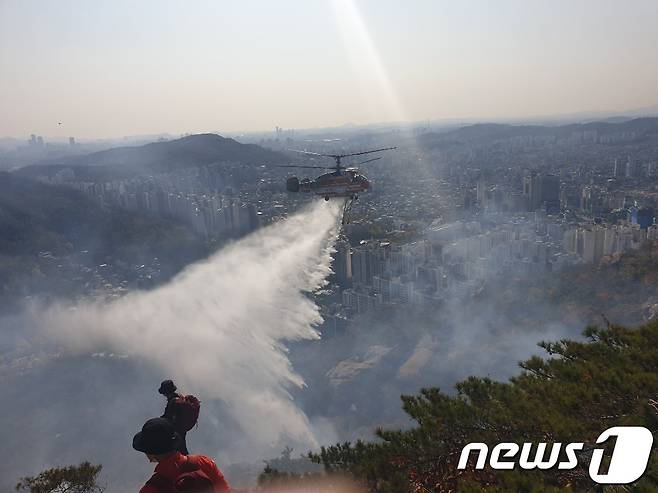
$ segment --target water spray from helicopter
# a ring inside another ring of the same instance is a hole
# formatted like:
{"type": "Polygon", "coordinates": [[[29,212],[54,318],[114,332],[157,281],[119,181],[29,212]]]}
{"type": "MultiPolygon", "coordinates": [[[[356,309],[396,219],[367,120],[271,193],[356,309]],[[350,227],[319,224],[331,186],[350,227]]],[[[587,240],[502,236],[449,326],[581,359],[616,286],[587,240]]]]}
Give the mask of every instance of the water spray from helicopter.
{"type": "Polygon", "coordinates": [[[101,351],[128,355],[128,359],[147,362],[191,392],[201,396],[206,400],[219,399],[245,434],[241,450],[256,457],[284,440],[300,447],[315,447],[317,442],[308,419],[292,400],[288,389],[305,385],[288,360],[285,341],[319,339],[315,326],[323,322],[318,307],[307,295],[322,286],[330,272],[331,252],[336,236],[341,203],[337,201],[317,201],[290,217],[265,228],[219,251],[211,257],[186,269],[169,283],[151,291],[133,292],[112,303],[88,302],[71,307],[58,305],[32,314],[34,324],[68,355],[83,355],[101,351]]]}

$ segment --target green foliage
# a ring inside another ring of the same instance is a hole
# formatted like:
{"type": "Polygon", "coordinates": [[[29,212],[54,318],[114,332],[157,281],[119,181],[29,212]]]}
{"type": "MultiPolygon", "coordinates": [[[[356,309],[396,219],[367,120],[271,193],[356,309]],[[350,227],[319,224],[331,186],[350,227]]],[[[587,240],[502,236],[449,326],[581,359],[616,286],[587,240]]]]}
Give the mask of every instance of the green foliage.
{"type": "Polygon", "coordinates": [[[297,480],[299,476],[295,474],[286,472],[282,472],[277,469],[273,468],[269,465],[267,465],[258,477],[258,483],[259,487],[269,487],[287,484],[291,481],[297,480]]]}
{"type": "Polygon", "coordinates": [[[314,484],[319,479],[324,476],[320,473],[298,473],[282,471],[271,467],[270,465],[266,465],[263,471],[258,478],[258,485],[260,488],[275,489],[279,488],[284,489],[288,489],[295,487],[314,484]]]}
{"type": "MultiPolygon", "coordinates": [[[[490,469],[458,471],[456,467],[462,447],[471,442],[483,442],[491,445],[503,442],[584,442],[590,447],[602,431],[616,425],[644,426],[654,432],[658,429],[658,320],[633,330],[611,325],[606,328],[589,327],[584,331],[585,342],[566,340],[539,343],[551,358],[534,357],[521,363],[522,373],[506,382],[497,382],[487,378],[471,377],[457,384],[457,395],[448,395],[435,388],[423,389],[418,396],[402,396],[403,408],[418,424],[410,430],[377,431],[381,441],[376,443],[346,443],[324,448],[311,458],[324,465],[327,472],[345,471],[360,479],[373,491],[391,492],[416,491],[446,492],[451,491],[561,491],[566,488],[576,491],[592,491],[596,489],[588,475],[586,457],[575,470],[523,471],[495,471],[490,469]]],[[[636,491],[656,491],[658,483],[658,457],[653,454],[646,473],[632,488],[636,491]]]]}
{"type": "Polygon", "coordinates": [[[102,468],[102,465],[93,465],[88,462],[84,462],[76,466],[59,467],[48,469],[33,477],[24,477],[20,479],[16,486],[16,491],[28,491],[31,493],[98,493],[103,491],[98,482],[98,476],[102,468]]]}

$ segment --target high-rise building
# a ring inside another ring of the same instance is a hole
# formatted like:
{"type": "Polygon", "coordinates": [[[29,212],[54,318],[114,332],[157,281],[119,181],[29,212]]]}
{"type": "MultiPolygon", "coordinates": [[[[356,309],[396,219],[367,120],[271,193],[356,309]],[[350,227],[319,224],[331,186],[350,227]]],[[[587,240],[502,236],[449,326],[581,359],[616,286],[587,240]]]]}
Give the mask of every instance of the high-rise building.
{"type": "Polygon", "coordinates": [[[625,177],[628,178],[632,178],[633,176],[633,169],[632,162],[630,158],[630,156],[628,156],[627,161],[625,165],[625,177]]]}
{"type": "Polygon", "coordinates": [[[352,277],[352,265],[350,245],[347,241],[342,240],[336,243],[336,251],[334,259],[333,269],[338,283],[342,286],[347,286],[352,277]]]}
{"type": "Polygon", "coordinates": [[[525,176],[523,182],[523,189],[528,205],[528,209],[532,211],[536,210],[540,204],[540,195],[539,178],[536,172],[532,171],[530,175],[525,176]]]}
{"type": "Polygon", "coordinates": [[[540,202],[546,209],[547,213],[555,213],[560,211],[560,185],[558,176],[552,175],[544,175],[540,177],[540,202]]]}
{"type": "Polygon", "coordinates": [[[560,211],[560,184],[558,176],[548,174],[544,175],[540,175],[533,171],[531,175],[524,177],[524,194],[527,198],[529,210],[534,212],[540,208],[544,207],[548,213],[555,213],[560,211]]]}
{"type": "Polygon", "coordinates": [[[364,247],[354,248],[352,255],[352,281],[358,284],[367,285],[371,283],[373,274],[372,269],[372,265],[371,253],[368,248],[364,247]]]}
{"type": "Polygon", "coordinates": [[[598,263],[601,259],[604,253],[605,239],[605,228],[599,227],[598,226],[588,230],[582,230],[582,256],[586,263],[598,263]]]}
{"type": "Polygon", "coordinates": [[[477,201],[480,207],[483,208],[486,206],[487,192],[487,187],[485,179],[479,179],[476,186],[476,191],[477,201]]]}

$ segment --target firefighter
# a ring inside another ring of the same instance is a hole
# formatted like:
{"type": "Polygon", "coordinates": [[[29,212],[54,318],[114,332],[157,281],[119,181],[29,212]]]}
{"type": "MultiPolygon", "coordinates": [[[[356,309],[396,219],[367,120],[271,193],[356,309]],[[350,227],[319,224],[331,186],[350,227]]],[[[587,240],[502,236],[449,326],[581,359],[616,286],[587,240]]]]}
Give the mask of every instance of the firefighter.
{"type": "Polygon", "coordinates": [[[186,437],[187,432],[195,425],[198,418],[198,409],[189,409],[189,405],[184,396],[176,392],[177,388],[172,380],[164,380],[159,387],[158,392],[165,397],[167,402],[162,417],[168,419],[173,425],[176,431],[181,438],[179,445],[179,451],[186,456],[190,453],[187,448],[186,437]]]}
{"type": "Polygon", "coordinates": [[[211,458],[203,455],[183,455],[178,449],[180,438],[169,420],[160,417],[148,420],[143,426],[141,431],[133,437],[133,449],[145,453],[151,463],[157,463],[153,475],[141,489],[139,493],[169,493],[175,491],[184,491],[192,493],[227,493],[230,488],[222,473],[211,458]]]}

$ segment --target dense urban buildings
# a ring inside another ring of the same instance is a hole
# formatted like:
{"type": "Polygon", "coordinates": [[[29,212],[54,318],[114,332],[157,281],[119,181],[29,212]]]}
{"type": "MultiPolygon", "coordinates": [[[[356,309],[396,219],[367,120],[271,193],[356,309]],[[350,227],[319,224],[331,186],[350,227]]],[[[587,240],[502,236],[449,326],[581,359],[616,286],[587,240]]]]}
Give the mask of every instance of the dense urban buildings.
{"type": "MultiPolygon", "coordinates": [[[[325,152],[397,145],[398,150],[362,170],[372,181],[372,190],[360,198],[336,246],[333,267],[338,297],[326,314],[328,318],[366,312],[381,306],[429,306],[452,302],[474,294],[489,280],[539,276],[581,264],[596,264],[658,238],[655,215],[658,205],[656,162],[658,157],[653,141],[658,120],[634,120],[626,124],[561,127],[519,127],[499,125],[483,125],[435,132],[427,125],[408,132],[382,131],[362,134],[345,132],[339,140],[313,137],[277,127],[272,135],[256,138],[258,143],[275,151],[297,148],[325,152]]],[[[180,221],[208,242],[237,238],[289,213],[308,197],[288,196],[283,185],[286,175],[280,168],[219,161],[213,164],[126,178],[89,181],[76,175],[76,167],[60,167],[56,172],[39,176],[40,180],[81,190],[104,208],[117,208],[180,221]]],[[[39,146],[39,137],[31,136],[28,146],[39,146]]]]}

